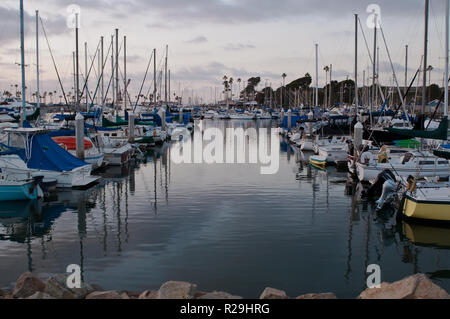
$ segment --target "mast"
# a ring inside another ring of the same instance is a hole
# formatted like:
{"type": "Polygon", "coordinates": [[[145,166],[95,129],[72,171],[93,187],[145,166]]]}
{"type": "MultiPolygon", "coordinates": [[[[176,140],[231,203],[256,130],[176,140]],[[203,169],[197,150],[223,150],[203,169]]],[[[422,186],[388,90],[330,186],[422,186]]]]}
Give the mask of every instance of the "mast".
{"type": "Polygon", "coordinates": [[[316,80],[315,97],[315,105],[317,108],[318,104],[318,95],[319,87],[318,89],[319,84],[319,80],[318,79],[319,75],[318,58],[318,44],[315,45],[316,49],[316,80]]]}
{"type": "Polygon", "coordinates": [[[36,10],[36,56],[37,76],[37,87],[36,91],[37,97],[37,108],[40,108],[40,76],[39,57],[39,22],[38,24],[39,18],[39,12],[40,11],[36,10]]]}
{"type": "Polygon", "coordinates": [[[24,17],[23,0],[20,0],[20,30],[21,52],[21,60],[22,92],[22,104],[21,121],[20,125],[22,128],[25,120],[26,120],[25,113],[26,104],[25,100],[26,96],[25,79],[25,64],[24,43],[24,17]]]}
{"type": "Polygon", "coordinates": [[[332,93],[333,95],[332,86],[332,71],[333,67],[331,63],[330,66],[330,76],[329,80],[330,86],[329,92],[328,95],[329,93],[329,98],[328,107],[331,108],[332,108],[331,101],[332,103],[332,93]]]}
{"type": "Polygon", "coordinates": [[[78,13],[75,14],[76,18],[76,43],[75,60],[76,64],[75,68],[76,68],[75,72],[76,82],[76,112],[80,111],[79,110],[80,97],[79,86],[79,41],[79,37],[78,33],[79,33],[78,27],[79,29],[78,22],[78,13]]]}
{"type": "Polygon", "coordinates": [[[359,99],[358,92],[358,14],[355,14],[355,72],[354,76],[355,80],[355,103],[356,111],[357,113],[358,103],[359,105],[358,97],[359,99]]]}
{"type": "Polygon", "coordinates": [[[168,45],[166,45],[166,49],[165,66],[165,103],[167,106],[168,98],[167,100],[167,96],[168,90],[167,92],[168,86],[168,45]]]}
{"type": "Polygon", "coordinates": [[[374,24],[374,42],[373,63],[373,74],[372,89],[372,95],[370,111],[370,117],[371,125],[373,124],[372,121],[372,113],[375,106],[376,86],[376,81],[377,73],[376,75],[377,47],[377,36],[378,18],[377,14],[375,14],[374,19],[375,19],[374,24]]]}
{"type": "Polygon", "coordinates": [[[445,5],[445,12],[446,16],[445,23],[445,46],[446,50],[445,61],[445,82],[444,86],[445,94],[444,115],[446,117],[448,116],[448,112],[449,98],[448,89],[449,67],[449,30],[450,0],[446,0],[445,5]]]}
{"type": "Polygon", "coordinates": [[[126,44],[127,38],[128,37],[124,36],[124,98],[123,96],[124,102],[124,112],[128,111],[127,110],[127,93],[128,95],[127,86],[128,86],[127,79],[127,48],[126,44]]]}
{"type": "Polygon", "coordinates": [[[405,50],[405,84],[404,93],[405,95],[408,89],[407,77],[408,75],[408,45],[406,45],[405,50]]]}
{"type": "Polygon", "coordinates": [[[156,50],[155,48],[153,53],[154,63],[154,88],[153,95],[154,103],[154,107],[156,107],[157,103],[157,95],[156,97],[157,91],[157,85],[156,80],[157,82],[156,67],[156,50]]]}
{"type": "Polygon", "coordinates": [[[86,95],[86,111],[88,110],[89,106],[89,96],[88,79],[88,55],[87,42],[85,42],[85,79],[86,83],[85,87],[86,87],[85,91],[86,95]]]}
{"type": "Polygon", "coordinates": [[[112,89],[112,107],[115,108],[115,102],[116,104],[115,97],[115,86],[114,75],[115,71],[114,64],[114,37],[112,34],[111,39],[111,66],[112,78],[113,80],[111,81],[112,89]]]}
{"type": "MultiPolygon", "coordinates": [[[[422,99],[422,115],[425,114],[426,106],[426,98],[427,100],[426,93],[427,74],[428,46],[428,33],[429,11],[429,0],[425,0],[425,23],[424,44],[424,53],[423,74],[423,78],[422,99]]],[[[422,125],[422,129],[424,129],[424,122],[422,125]]]]}
{"type": "Polygon", "coordinates": [[[104,94],[104,38],[105,37],[101,36],[101,74],[101,105],[103,108],[104,94]]]}
{"type": "MultiPolygon", "coordinates": [[[[73,88],[75,91],[77,86],[76,75],[76,55],[74,51],[73,53],[73,79],[74,81],[73,86],[74,84],[73,88]]],[[[75,98],[76,94],[74,91],[74,96],[75,98]]]]}
{"type": "Polygon", "coordinates": [[[119,62],[118,64],[119,58],[119,38],[118,40],[119,32],[118,34],[119,30],[117,29],[115,29],[116,39],[116,50],[115,54],[116,54],[115,65],[115,69],[116,93],[116,101],[115,106],[116,116],[118,115],[118,111],[119,93],[119,62]]]}
{"type": "Polygon", "coordinates": [[[169,68],[168,75],[168,88],[169,104],[171,103],[171,71],[169,68]]]}

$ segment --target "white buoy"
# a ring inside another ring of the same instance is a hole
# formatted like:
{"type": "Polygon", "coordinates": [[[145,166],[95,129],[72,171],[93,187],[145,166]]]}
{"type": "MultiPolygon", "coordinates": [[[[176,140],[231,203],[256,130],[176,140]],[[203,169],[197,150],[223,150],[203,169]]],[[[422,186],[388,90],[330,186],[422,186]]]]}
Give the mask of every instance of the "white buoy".
{"type": "Polygon", "coordinates": [[[354,128],[354,142],[355,150],[359,150],[362,144],[363,136],[363,127],[362,123],[358,121],[354,128]]]}
{"type": "Polygon", "coordinates": [[[129,113],[128,118],[128,128],[129,130],[128,135],[130,143],[134,143],[135,133],[135,121],[136,117],[134,113],[129,113]]]}
{"type": "Polygon", "coordinates": [[[76,154],[79,159],[83,160],[85,159],[84,150],[85,152],[84,145],[84,117],[80,114],[82,113],[78,113],[76,116],[75,121],[76,141],[76,154]]]}

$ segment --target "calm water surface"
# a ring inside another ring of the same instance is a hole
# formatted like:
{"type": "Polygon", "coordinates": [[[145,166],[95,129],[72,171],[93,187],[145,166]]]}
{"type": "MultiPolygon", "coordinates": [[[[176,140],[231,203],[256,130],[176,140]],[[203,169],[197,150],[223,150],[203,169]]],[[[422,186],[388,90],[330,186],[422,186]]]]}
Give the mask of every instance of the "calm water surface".
{"type": "MultiPolygon", "coordinates": [[[[390,216],[376,214],[371,204],[358,201],[357,189],[347,181],[347,175],[331,168],[324,172],[315,170],[301,163],[307,155],[296,152],[283,143],[280,149],[280,169],[277,175],[260,175],[259,165],[175,165],[170,159],[170,145],[165,145],[148,154],[147,161],[125,169],[114,168],[102,173],[103,183],[90,190],[58,193],[54,201],[31,203],[9,203],[0,205],[0,287],[9,287],[22,272],[31,271],[43,277],[64,272],[68,264],[81,264],[86,281],[99,284],[107,289],[136,290],[156,289],[167,280],[195,282],[204,291],[220,290],[254,299],[268,286],[284,290],[291,296],[314,292],[334,292],[341,298],[355,298],[365,287],[367,265],[380,264],[383,281],[394,281],[418,272],[429,274],[441,286],[450,291],[450,229],[404,224],[398,226],[390,216]]],[[[271,122],[206,122],[206,126],[270,126],[271,122]]]]}

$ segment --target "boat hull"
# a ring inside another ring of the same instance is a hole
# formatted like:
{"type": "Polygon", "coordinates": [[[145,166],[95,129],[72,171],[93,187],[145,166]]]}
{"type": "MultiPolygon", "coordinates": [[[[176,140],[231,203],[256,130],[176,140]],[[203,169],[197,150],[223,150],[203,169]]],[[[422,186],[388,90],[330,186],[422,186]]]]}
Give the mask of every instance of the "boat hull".
{"type": "Polygon", "coordinates": [[[34,200],[38,198],[38,186],[33,182],[27,182],[25,183],[17,183],[2,185],[0,185],[0,202],[11,201],[21,201],[34,200]]]}
{"type": "Polygon", "coordinates": [[[404,201],[402,212],[404,216],[408,218],[424,220],[442,222],[450,222],[450,201],[423,201],[417,200],[409,195],[405,195],[406,197],[404,201]]]}

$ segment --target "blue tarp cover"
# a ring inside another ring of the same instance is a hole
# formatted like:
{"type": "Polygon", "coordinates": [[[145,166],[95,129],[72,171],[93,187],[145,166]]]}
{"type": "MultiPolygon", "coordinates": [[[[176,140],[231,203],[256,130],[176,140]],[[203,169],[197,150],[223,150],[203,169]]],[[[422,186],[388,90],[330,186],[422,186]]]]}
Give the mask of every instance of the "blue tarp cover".
{"type": "Polygon", "coordinates": [[[31,141],[31,158],[28,160],[25,155],[25,150],[20,151],[19,155],[27,164],[28,168],[33,169],[37,169],[55,171],[61,172],[66,171],[71,171],[76,168],[82,167],[88,165],[87,163],[75,157],[55,143],[48,134],[41,134],[30,137],[31,141]]]}

